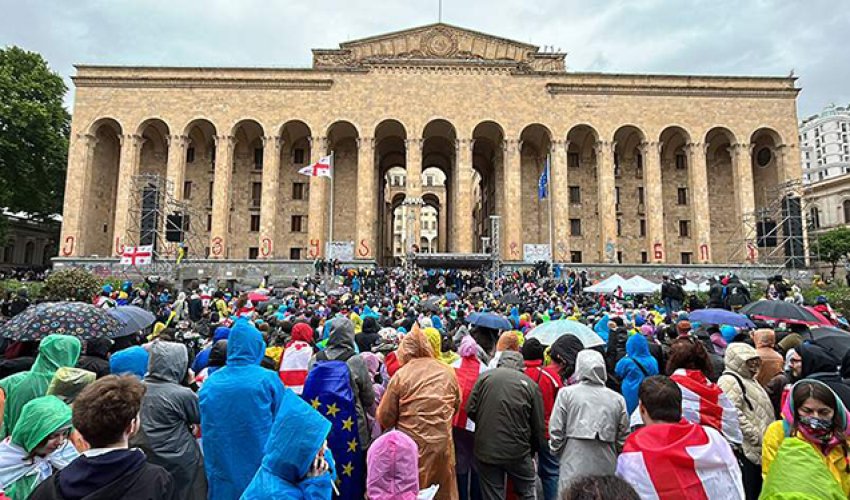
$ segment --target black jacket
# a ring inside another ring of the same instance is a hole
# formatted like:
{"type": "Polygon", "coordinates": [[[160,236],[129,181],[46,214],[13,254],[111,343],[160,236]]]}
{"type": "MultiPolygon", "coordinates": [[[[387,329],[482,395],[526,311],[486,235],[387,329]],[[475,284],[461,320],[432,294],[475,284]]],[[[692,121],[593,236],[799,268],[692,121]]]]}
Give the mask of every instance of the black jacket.
{"type": "Polygon", "coordinates": [[[839,365],[840,361],[828,351],[817,345],[809,344],[803,344],[798,349],[802,361],[801,374],[801,378],[818,380],[829,386],[843,402],[846,408],[850,403],[850,386],[846,385],[839,371],[839,365]]]}
{"type": "Polygon", "coordinates": [[[496,465],[514,463],[534,454],[543,447],[548,446],[545,436],[544,411],[541,391],[536,383],[522,372],[524,365],[522,355],[512,351],[504,351],[500,356],[499,367],[486,372],[479,377],[473,388],[467,403],[466,410],[468,417],[473,420],[480,431],[475,433],[474,446],[475,457],[483,463],[496,465]]]}
{"type": "Polygon", "coordinates": [[[147,463],[145,456],[140,450],[118,449],[104,454],[92,457],[80,456],[63,469],[55,473],[37,487],[28,500],[171,500],[175,497],[173,480],[167,471],[161,467],[147,463]]]}
{"type": "Polygon", "coordinates": [[[609,373],[614,371],[615,366],[619,360],[626,356],[626,345],[629,335],[627,329],[619,326],[618,328],[610,330],[606,346],[605,355],[606,365],[609,373]]]}
{"type": "Polygon", "coordinates": [[[740,281],[735,280],[729,282],[727,286],[727,292],[725,300],[726,309],[730,309],[736,306],[740,307],[749,303],[751,299],[749,291],[740,281]]]}
{"type": "Polygon", "coordinates": [[[723,308],[724,302],[723,298],[724,286],[720,283],[716,281],[710,285],[708,296],[708,308],[723,308]]]}

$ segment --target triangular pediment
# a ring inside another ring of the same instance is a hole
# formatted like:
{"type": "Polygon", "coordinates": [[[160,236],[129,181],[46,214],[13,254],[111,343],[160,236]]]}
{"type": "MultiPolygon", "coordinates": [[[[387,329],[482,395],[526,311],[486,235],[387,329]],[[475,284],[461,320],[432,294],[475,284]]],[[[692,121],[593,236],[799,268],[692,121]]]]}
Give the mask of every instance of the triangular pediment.
{"type": "Polygon", "coordinates": [[[545,60],[546,70],[563,70],[564,53],[541,53],[538,46],[494,36],[442,23],[428,25],[340,43],[339,49],[324,50],[314,49],[314,67],[352,67],[391,63],[447,64],[470,63],[475,64],[524,65],[537,68],[545,60]]]}

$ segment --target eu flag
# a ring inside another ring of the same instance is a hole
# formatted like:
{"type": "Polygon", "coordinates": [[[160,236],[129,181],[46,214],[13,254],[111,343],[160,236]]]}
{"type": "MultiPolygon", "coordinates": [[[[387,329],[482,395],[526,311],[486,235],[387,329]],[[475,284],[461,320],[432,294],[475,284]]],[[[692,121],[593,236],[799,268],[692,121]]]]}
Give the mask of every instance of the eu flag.
{"type": "Polygon", "coordinates": [[[538,195],[539,199],[543,199],[547,198],[548,193],[549,173],[549,160],[547,156],[546,164],[542,173],[539,179],[538,188],[538,195]]]}

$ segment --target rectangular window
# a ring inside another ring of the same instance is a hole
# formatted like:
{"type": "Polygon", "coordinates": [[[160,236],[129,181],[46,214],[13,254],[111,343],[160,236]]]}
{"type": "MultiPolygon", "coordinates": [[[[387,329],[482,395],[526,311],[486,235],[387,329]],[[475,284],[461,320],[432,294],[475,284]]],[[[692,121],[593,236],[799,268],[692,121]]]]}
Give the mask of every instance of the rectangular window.
{"type": "Polygon", "coordinates": [[[617,262],[619,263],[623,263],[623,253],[622,251],[618,251],[617,254],[617,262]]]}
{"type": "Polygon", "coordinates": [[[618,218],[617,220],[616,218],[617,226],[617,235],[618,237],[622,236],[622,219],[618,218]]]}
{"type": "Polygon", "coordinates": [[[305,150],[301,148],[297,148],[293,150],[293,163],[296,164],[301,164],[305,163],[304,158],[305,160],[305,150]]]}
{"type": "Polygon", "coordinates": [[[291,232],[303,232],[303,215],[293,215],[291,218],[291,232]]]}
{"type": "Polygon", "coordinates": [[[675,157],[676,169],[682,170],[686,169],[686,158],[685,154],[681,153],[677,153],[675,157]]]}
{"type": "Polygon", "coordinates": [[[581,193],[580,186],[569,186],[569,202],[575,204],[581,204],[581,193]]]}
{"type": "Polygon", "coordinates": [[[248,259],[250,260],[254,260],[258,259],[259,255],[259,247],[249,247],[248,252],[248,259]]]}
{"type": "Polygon", "coordinates": [[[292,247],[294,248],[290,248],[289,254],[291,260],[300,260],[301,258],[301,248],[300,248],[292,247]]]}
{"type": "Polygon", "coordinates": [[[186,200],[190,200],[192,195],[192,181],[185,181],[183,187],[183,199],[186,200]]]}
{"type": "Polygon", "coordinates": [[[679,187],[677,190],[677,201],[678,205],[687,205],[688,203],[687,188],[683,187],[679,187]]]}
{"type": "Polygon", "coordinates": [[[263,166],[263,148],[254,148],[254,169],[258,170],[262,170],[263,166]]]}
{"type": "Polygon", "coordinates": [[[570,259],[572,263],[582,263],[582,252],[580,251],[571,251],[570,254],[570,259]]]}
{"type": "Polygon", "coordinates": [[[262,182],[253,182],[252,185],[251,195],[252,203],[252,208],[258,208],[261,206],[262,192],[262,182]]]}
{"type": "Polygon", "coordinates": [[[579,168],[580,166],[580,160],[579,153],[568,153],[568,167],[571,168],[579,168]]]}
{"type": "Polygon", "coordinates": [[[570,232],[571,236],[581,236],[582,232],[581,231],[581,219],[575,218],[570,219],[570,232]]]}
{"type": "Polygon", "coordinates": [[[639,222],[639,229],[640,233],[639,236],[641,237],[645,237],[646,235],[646,219],[640,219],[639,222]]]}
{"type": "Polygon", "coordinates": [[[620,187],[615,187],[615,203],[618,207],[620,205],[621,201],[621,192],[620,187]]]}
{"type": "Polygon", "coordinates": [[[213,217],[212,219],[212,214],[208,214],[207,217],[207,221],[206,230],[207,232],[211,231],[212,227],[212,223],[213,217]]]}
{"type": "Polygon", "coordinates": [[[692,253],[690,252],[682,252],[681,255],[681,264],[685,264],[685,265],[693,263],[692,262],[692,253]]]}
{"type": "Polygon", "coordinates": [[[252,214],[250,217],[250,231],[253,232],[259,232],[260,228],[260,215],[258,214],[252,214]]]}
{"type": "Polygon", "coordinates": [[[637,189],[637,193],[638,203],[640,204],[644,204],[645,202],[644,195],[645,197],[645,191],[643,186],[639,186],[637,189]]]}
{"type": "Polygon", "coordinates": [[[292,184],[292,200],[302,200],[306,197],[304,196],[305,188],[305,183],[296,182],[292,184]]]}
{"type": "Polygon", "coordinates": [[[193,146],[189,146],[186,151],[186,163],[193,163],[195,160],[195,149],[193,146]]]}
{"type": "Polygon", "coordinates": [[[648,263],[648,252],[644,251],[642,251],[641,254],[641,263],[645,264],[648,263]]]}
{"type": "Polygon", "coordinates": [[[679,236],[682,237],[689,237],[690,235],[690,230],[689,232],[690,226],[690,221],[688,220],[680,220],[679,223],[679,236]]]}

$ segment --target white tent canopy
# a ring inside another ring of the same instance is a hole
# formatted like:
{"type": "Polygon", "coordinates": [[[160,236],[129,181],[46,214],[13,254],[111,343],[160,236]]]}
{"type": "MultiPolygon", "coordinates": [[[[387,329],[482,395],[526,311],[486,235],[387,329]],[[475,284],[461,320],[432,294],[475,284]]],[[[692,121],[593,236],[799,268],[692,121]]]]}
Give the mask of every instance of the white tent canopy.
{"type": "Polygon", "coordinates": [[[660,290],[660,284],[657,284],[640,276],[636,275],[626,281],[626,285],[623,286],[623,292],[626,294],[650,294],[660,290]]]}
{"type": "Polygon", "coordinates": [[[618,287],[622,287],[625,293],[625,289],[627,285],[627,281],[618,274],[614,274],[608,278],[598,283],[583,289],[584,292],[595,293],[613,293],[618,287]]]}

